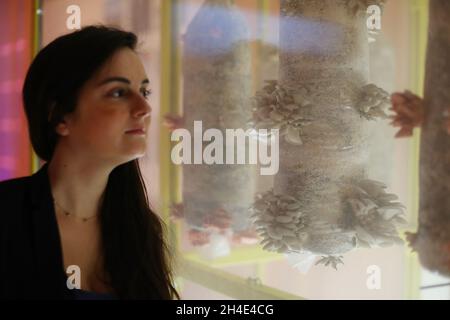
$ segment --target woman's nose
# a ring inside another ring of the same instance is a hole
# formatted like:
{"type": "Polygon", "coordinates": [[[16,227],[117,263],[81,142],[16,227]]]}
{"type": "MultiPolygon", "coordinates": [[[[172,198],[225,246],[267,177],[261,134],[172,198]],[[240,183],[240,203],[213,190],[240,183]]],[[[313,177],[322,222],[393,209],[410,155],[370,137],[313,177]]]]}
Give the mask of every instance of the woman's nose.
{"type": "Polygon", "coordinates": [[[152,110],[150,103],[144,98],[143,97],[139,97],[136,102],[136,104],[133,109],[133,117],[139,118],[140,117],[145,117],[150,115],[152,110]]]}

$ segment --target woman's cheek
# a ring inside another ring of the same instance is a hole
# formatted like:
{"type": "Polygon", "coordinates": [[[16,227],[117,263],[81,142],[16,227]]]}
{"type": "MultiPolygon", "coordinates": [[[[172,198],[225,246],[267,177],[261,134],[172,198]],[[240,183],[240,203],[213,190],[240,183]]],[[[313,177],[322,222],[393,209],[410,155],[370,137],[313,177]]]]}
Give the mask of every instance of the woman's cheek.
{"type": "Polygon", "coordinates": [[[119,109],[115,109],[117,110],[111,110],[105,111],[96,115],[96,120],[94,123],[95,126],[98,127],[103,130],[108,131],[112,131],[124,124],[124,113],[119,109]]]}

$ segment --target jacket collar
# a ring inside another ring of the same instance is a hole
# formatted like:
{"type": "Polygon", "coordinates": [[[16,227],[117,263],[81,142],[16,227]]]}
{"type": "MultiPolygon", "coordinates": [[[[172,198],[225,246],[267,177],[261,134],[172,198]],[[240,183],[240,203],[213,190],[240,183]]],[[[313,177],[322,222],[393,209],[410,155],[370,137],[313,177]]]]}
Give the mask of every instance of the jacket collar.
{"type": "Polygon", "coordinates": [[[61,241],[53,203],[53,197],[51,193],[51,187],[48,172],[48,163],[45,163],[36,173],[31,176],[31,195],[32,211],[33,241],[35,245],[35,258],[39,284],[41,289],[46,296],[51,297],[59,298],[67,296],[68,292],[66,281],[67,277],[64,268],[61,241]]]}

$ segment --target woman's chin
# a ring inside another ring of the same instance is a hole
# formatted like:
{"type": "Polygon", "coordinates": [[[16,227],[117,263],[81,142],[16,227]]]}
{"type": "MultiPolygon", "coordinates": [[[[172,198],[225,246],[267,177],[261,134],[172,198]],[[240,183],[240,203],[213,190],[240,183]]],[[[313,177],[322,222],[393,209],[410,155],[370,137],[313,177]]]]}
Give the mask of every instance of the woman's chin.
{"type": "Polygon", "coordinates": [[[124,163],[137,159],[144,157],[146,153],[146,149],[144,148],[140,148],[142,149],[132,150],[127,151],[129,152],[122,153],[122,155],[118,157],[118,162],[122,163],[120,164],[124,163]]]}
{"type": "Polygon", "coordinates": [[[143,150],[137,151],[128,155],[128,157],[130,160],[139,159],[137,158],[142,158],[145,154],[145,149],[143,150]]]}

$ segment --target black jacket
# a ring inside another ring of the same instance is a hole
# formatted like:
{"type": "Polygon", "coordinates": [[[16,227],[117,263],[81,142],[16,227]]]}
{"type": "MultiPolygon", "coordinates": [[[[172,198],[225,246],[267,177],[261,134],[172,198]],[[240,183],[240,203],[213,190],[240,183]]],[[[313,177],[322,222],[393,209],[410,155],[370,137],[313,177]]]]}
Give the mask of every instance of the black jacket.
{"type": "Polygon", "coordinates": [[[48,166],[46,163],[40,170],[31,176],[14,179],[0,182],[0,195],[1,211],[0,230],[0,298],[15,299],[19,298],[34,299],[72,299],[71,291],[66,286],[67,277],[64,268],[60,238],[53,203],[48,174],[48,166]]]}

